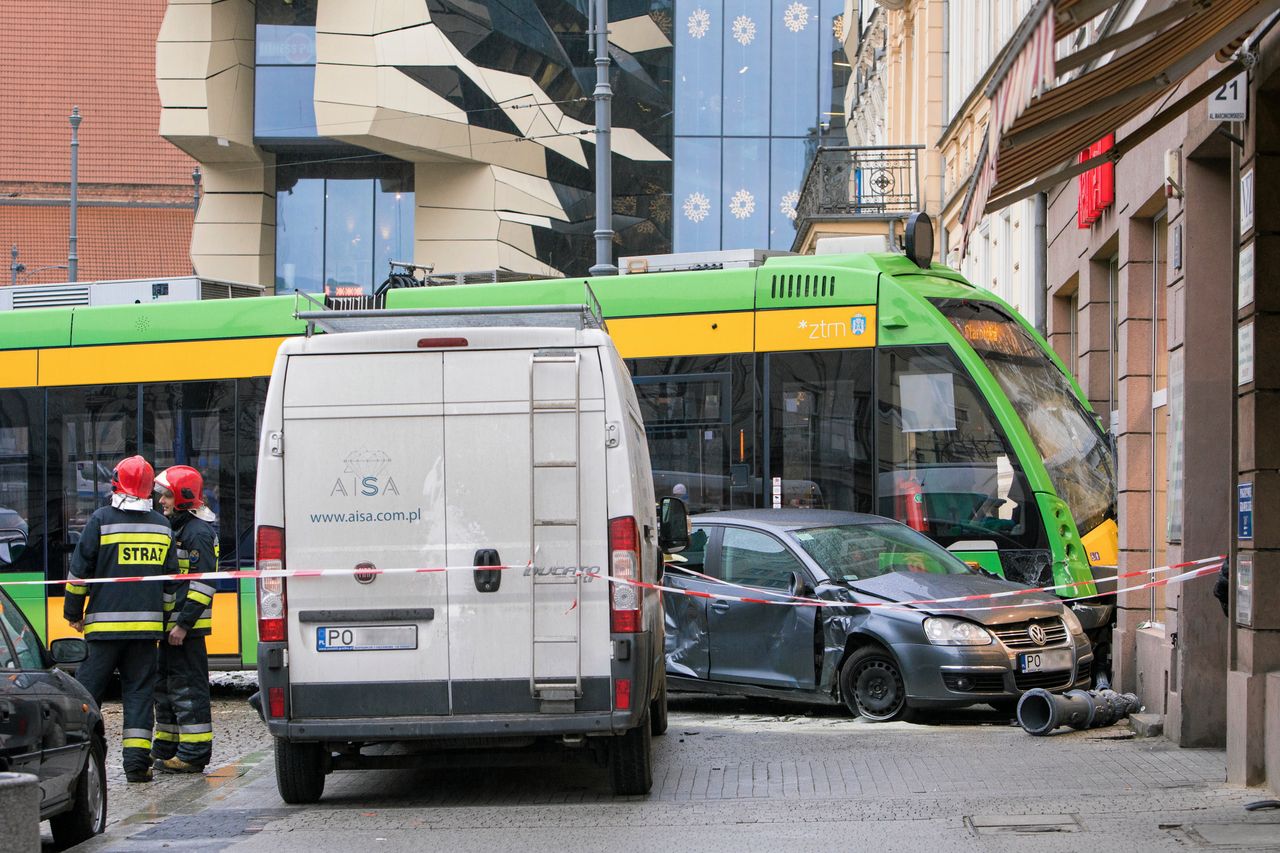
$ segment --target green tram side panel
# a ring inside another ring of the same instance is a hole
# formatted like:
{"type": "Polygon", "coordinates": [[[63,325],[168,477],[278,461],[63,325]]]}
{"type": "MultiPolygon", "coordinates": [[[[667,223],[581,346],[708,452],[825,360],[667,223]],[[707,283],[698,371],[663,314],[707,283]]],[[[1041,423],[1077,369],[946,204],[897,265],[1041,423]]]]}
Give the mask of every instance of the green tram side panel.
{"type": "Polygon", "coordinates": [[[844,256],[822,255],[818,256],[777,256],[769,258],[756,271],[755,307],[760,310],[853,305],[876,305],[881,256],[875,255],[856,255],[844,256]]]}
{"type": "Polygon", "coordinates": [[[293,318],[295,306],[304,311],[308,303],[296,303],[293,296],[266,296],[195,302],[169,302],[72,309],[74,313],[71,344],[78,346],[285,336],[303,334],[306,322],[293,318]]]}
{"type": "Polygon", "coordinates": [[[19,582],[42,582],[44,578],[43,574],[26,572],[0,575],[0,584],[11,597],[32,624],[42,641],[47,643],[47,623],[46,586],[40,583],[26,583],[15,585],[19,582]]]}
{"type": "Polygon", "coordinates": [[[0,350],[15,350],[70,346],[72,335],[72,308],[34,308],[0,312],[0,350]]]}
{"type": "Polygon", "coordinates": [[[599,301],[606,319],[615,318],[739,311],[750,311],[754,306],[755,269],[735,269],[729,270],[641,274],[591,278],[552,279],[524,282],[396,289],[388,293],[387,308],[414,308],[499,307],[523,305],[579,304],[582,299],[582,283],[588,284],[599,301]]]}

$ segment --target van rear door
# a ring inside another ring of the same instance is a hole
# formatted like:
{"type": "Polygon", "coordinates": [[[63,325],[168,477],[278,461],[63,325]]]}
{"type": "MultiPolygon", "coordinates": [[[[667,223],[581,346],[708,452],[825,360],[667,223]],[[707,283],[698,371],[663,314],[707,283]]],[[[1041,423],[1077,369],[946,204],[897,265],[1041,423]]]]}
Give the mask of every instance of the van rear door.
{"type": "Polygon", "coordinates": [[[579,565],[607,573],[606,438],[604,388],[597,348],[449,351],[444,354],[445,525],[450,566],[496,560],[512,569],[449,573],[449,654],[454,714],[606,711],[611,707],[608,581],[577,576],[579,565]]]}
{"type": "Polygon", "coordinates": [[[450,661],[446,571],[404,571],[440,569],[446,565],[446,468],[443,405],[443,358],[440,352],[297,354],[288,360],[283,401],[286,566],[292,570],[338,569],[339,576],[289,578],[287,588],[292,717],[299,718],[440,715],[450,714],[450,661]]]}

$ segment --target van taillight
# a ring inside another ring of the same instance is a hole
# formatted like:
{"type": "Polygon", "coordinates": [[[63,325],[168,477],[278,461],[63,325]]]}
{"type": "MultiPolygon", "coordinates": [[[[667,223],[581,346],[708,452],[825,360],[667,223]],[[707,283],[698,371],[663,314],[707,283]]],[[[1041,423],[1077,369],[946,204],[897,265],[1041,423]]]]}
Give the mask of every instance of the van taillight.
{"type": "MultiPolygon", "coordinates": [[[[639,534],[636,519],[632,517],[622,517],[609,520],[609,535],[611,558],[610,572],[612,577],[621,579],[640,580],[639,534]]],[[[635,633],[642,631],[642,589],[629,583],[614,581],[611,585],[611,631],[615,633],[635,633]]]]}
{"type": "MultiPolygon", "coordinates": [[[[269,642],[281,642],[287,640],[287,607],[285,579],[280,577],[258,577],[257,582],[258,614],[258,624],[259,640],[269,642]]],[[[257,529],[256,554],[256,569],[261,572],[281,571],[284,567],[284,532],[282,528],[262,526],[257,529]]]]}

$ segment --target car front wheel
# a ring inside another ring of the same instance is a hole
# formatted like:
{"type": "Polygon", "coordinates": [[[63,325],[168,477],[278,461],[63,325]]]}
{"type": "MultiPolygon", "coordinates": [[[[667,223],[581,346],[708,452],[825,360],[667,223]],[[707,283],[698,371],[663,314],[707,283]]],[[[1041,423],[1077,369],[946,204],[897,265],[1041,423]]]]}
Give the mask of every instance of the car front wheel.
{"type": "Polygon", "coordinates": [[[59,849],[65,849],[81,843],[105,830],[107,811],[107,789],[105,775],[105,759],[106,747],[102,737],[95,734],[91,739],[89,752],[84,767],[77,779],[71,810],[50,818],[50,827],[55,843],[59,849]]]}
{"type": "Polygon", "coordinates": [[[874,722],[892,721],[906,718],[910,712],[906,702],[905,683],[898,664],[888,651],[879,647],[866,647],[854,652],[846,661],[841,670],[840,681],[842,697],[847,707],[854,713],[874,722]]]}

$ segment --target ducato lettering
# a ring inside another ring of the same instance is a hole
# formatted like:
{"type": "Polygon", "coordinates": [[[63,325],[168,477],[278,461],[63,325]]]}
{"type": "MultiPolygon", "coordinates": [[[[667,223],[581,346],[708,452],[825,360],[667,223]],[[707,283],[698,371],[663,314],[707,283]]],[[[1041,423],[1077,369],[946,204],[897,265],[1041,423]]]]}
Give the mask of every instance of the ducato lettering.
{"type": "Polygon", "coordinates": [[[119,546],[118,562],[123,565],[137,565],[141,564],[156,565],[163,563],[168,549],[167,545],[145,544],[121,544],[119,546]]]}

